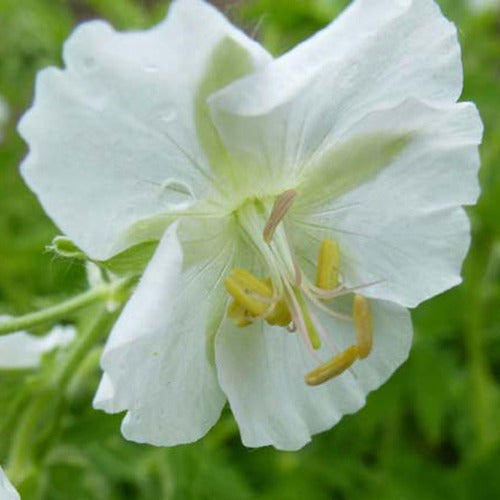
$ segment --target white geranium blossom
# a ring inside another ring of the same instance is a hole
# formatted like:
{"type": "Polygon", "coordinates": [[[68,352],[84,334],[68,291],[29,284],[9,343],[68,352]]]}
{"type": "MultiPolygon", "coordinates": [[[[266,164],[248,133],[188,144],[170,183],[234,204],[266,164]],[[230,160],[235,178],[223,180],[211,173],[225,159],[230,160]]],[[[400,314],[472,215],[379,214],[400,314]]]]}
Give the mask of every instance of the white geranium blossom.
{"type": "Polygon", "coordinates": [[[478,193],[477,175],[482,125],[474,104],[456,102],[462,90],[462,65],[456,30],[432,0],[355,0],[333,23],[277,60],[228,22],[218,11],[200,0],[176,0],[163,24],[144,32],[118,33],[102,21],[80,25],[64,46],[65,69],[48,68],[38,75],[35,102],[20,124],[20,132],[31,147],[21,173],[59,227],[92,259],[107,259],[144,241],[160,241],[140,282],[113,329],[102,358],[104,377],[93,404],[109,412],[127,411],[121,430],[127,439],[159,445],[173,445],[197,440],[213,426],[228,399],[246,446],[272,445],[281,449],[295,450],[364,404],[367,393],[382,384],[407,357],[413,335],[408,309],[460,282],[460,268],[470,242],[469,223],[462,206],[475,203],[478,193]]]}
{"type": "Polygon", "coordinates": [[[1,466],[0,469],[0,500],[20,500],[20,496],[13,486],[10,482],[1,466]]]}
{"type": "MultiPolygon", "coordinates": [[[[0,369],[22,369],[37,368],[40,364],[43,355],[59,347],[64,347],[74,340],[76,332],[73,326],[55,326],[49,333],[42,337],[33,335],[25,332],[17,332],[0,336],[0,369]]],[[[9,319],[5,316],[0,316],[0,321],[9,319]]]]}

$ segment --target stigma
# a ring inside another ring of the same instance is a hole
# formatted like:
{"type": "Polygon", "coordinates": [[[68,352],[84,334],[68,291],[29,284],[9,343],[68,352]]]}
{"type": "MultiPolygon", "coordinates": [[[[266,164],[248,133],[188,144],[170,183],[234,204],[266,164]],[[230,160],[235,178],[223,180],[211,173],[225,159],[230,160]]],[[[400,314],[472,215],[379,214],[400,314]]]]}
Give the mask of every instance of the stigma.
{"type": "Polygon", "coordinates": [[[318,249],[316,274],[314,282],[302,271],[293,253],[283,222],[297,194],[294,190],[287,190],[275,199],[273,204],[267,211],[265,206],[249,206],[241,216],[241,224],[260,253],[263,260],[269,266],[269,276],[258,277],[247,269],[235,268],[225,279],[225,288],[232,299],[227,310],[227,316],[233,320],[238,327],[244,328],[258,321],[263,321],[273,326],[283,327],[284,332],[298,333],[306,348],[313,354],[321,348],[324,343],[329,347],[328,334],[318,320],[318,311],[353,324],[353,343],[345,350],[332,353],[330,358],[319,363],[317,367],[305,375],[305,383],[311,386],[322,384],[338,376],[347,370],[356,362],[368,358],[373,346],[373,320],[369,299],[344,286],[341,270],[341,252],[338,243],[330,238],[324,239],[318,249]],[[335,299],[347,295],[351,298],[351,315],[336,311],[334,307],[335,299]],[[256,230],[264,213],[266,218],[257,237],[256,230]]]}

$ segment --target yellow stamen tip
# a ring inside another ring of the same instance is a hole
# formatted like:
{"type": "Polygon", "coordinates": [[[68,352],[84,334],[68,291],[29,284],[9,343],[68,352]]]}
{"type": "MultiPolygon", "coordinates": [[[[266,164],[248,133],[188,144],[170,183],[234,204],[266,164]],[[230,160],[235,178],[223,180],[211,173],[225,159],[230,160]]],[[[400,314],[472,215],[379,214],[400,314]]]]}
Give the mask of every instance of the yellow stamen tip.
{"type": "Polygon", "coordinates": [[[340,250],[338,244],[333,240],[329,239],[325,239],[322,243],[319,250],[316,283],[319,288],[327,290],[332,290],[338,287],[339,283],[340,250]]]}
{"type": "Polygon", "coordinates": [[[305,377],[305,381],[307,384],[312,386],[319,385],[341,374],[355,362],[359,355],[357,346],[353,345],[334,357],[329,361],[321,365],[307,374],[305,377]]]}
{"type": "Polygon", "coordinates": [[[370,305],[368,299],[360,295],[355,295],[353,303],[353,314],[357,345],[359,352],[359,357],[362,359],[366,358],[371,352],[373,343],[373,319],[370,305]]]}
{"type": "Polygon", "coordinates": [[[242,327],[248,326],[253,323],[247,318],[248,312],[237,303],[233,301],[229,306],[227,312],[228,317],[234,319],[237,326],[242,327]]]}
{"type": "Polygon", "coordinates": [[[273,294],[264,283],[259,280],[247,271],[240,269],[235,269],[230,276],[225,278],[225,288],[239,306],[246,310],[253,316],[258,316],[263,314],[269,308],[269,304],[260,301],[253,295],[261,295],[269,297],[273,294]]]}
{"type": "Polygon", "coordinates": [[[260,317],[272,325],[287,326],[291,323],[292,318],[288,306],[284,300],[279,300],[273,297],[273,286],[271,280],[268,278],[261,280],[245,269],[234,268],[230,276],[225,279],[225,287],[229,294],[233,297],[234,301],[228,308],[227,313],[229,317],[233,318],[238,326],[246,326],[252,323],[254,319],[260,317]]]}
{"type": "Polygon", "coordinates": [[[282,300],[277,302],[272,310],[265,318],[265,319],[270,325],[287,326],[291,323],[292,319],[289,309],[285,302],[282,300]]]}

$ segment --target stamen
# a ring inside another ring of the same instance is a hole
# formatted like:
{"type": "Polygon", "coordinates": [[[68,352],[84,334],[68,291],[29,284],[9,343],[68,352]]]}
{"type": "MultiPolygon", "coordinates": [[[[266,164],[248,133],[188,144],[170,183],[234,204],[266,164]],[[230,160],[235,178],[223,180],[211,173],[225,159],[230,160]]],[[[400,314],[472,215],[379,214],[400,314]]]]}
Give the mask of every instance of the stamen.
{"type": "Polygon", "coordinates": [[[253,323],[247,317],[247,311],[236,302],[232,302],[229,306],[227,311],[228,317],[234,319],[237,326],[239,327],[243,327],[251,325],[253,323]]]}
{"type": "Polygon", "coordinates": [[[251,290],[246,290],[246,292],[249,296],[254,298],[260,301],[261,302],[268,304],[275,304],[280,299],[276,297],[270,297],[262,295],[251,290]]]}
{"type": "Polygon", "coordinates": [[[293,246],[290,242],[287,233],[285,229],[284,234],[285,238],[290,254],[291,259],[293,266],[295,278],[295,283],[294,283],[296,287],[301,287],[302,283],[302,272],[299,263],[293,250],[293,246]]]}
{"type": "Polygon", "coordinates": [[[370,282],[352,287],[346,287],[341,285],[336,288],[332,290],[324,290],[315,286],[311,285],[309,286],[312,292],[320,299],[325,300],[336,298],[345,295],[349,294],[355,291],[373,286],[384,282],[386,280],[375,280],[377,281],[370,282]]]}
{"type": "Polygon", "coordinates": [[[341,313],[332,309],[326,305],[316,298],[310,291],[307,295],[308,297],[314,304],[316,306],[328,315],[338,320],[345,321],[352,321],[352,317],[346,314],[341,313]]]}
{"type": "Polygon", "coordinates": [[[312,386],[319,385],[339,375],[351,366],[358,357],[358,346],[353,345],[334,357],[329,361],[318,367],[310,372],[304,377],[307,384],[312,386]]]}
{"type": "Polygon", "coordinates": [[[330,351],[333,353],[339,351],[339,350],[332,341],[329,336],[327,332],[324,328],[322,324],[312,310],[309,313],[311,318],[315,325],[321,341],[325,343],[330,351]]]}
{"type": "Polygon", "coordinates": [[[308,336],[312,346],[316,350],[321,347],[321,341],[315,325],[309,313],[307,305],[302,295],[298,289],[294,289],[294,293],[298,303],[305,325],[308,336]]]}
{"type": "Polygon", "coordinates": [[[354,287],[346,287],[340,268],[340,247],[334,240],[327,238],[320,244],[315,285],[302,272],[285,229],[279,225],[291,207],[297,194],[295,190],[287,190],[276,198],[263,232],[263,240],[259,237],[262,220],[262,206],[245,205],[238,213],[244,228],[266,263],[271,277],[261,279],[244,269],[234,269],[225,280],[225,287],[233,299],[227,310],[228,317],[234,319],[237,325],[243,327],[262,320],[271,325],[279,325],[291,332],[297,331],[303,343],[318,362],[318,367],[305,375],[305,382],[312,386],[321,384],[343,373],[358,359],[365,359],[373,348],[373,319],[369,302],[364,296],[355,294],[355,290],[378,284],[381,280],[354,287]],[[315,314],[316,308],[337,319],[353,321],[356,343],[339,353],[315,314]],[[326,301],[354,293],[352,318],[329,307],[326,301]],[[325,363],[321,358],[319,350],[323,343],[332,351],[338,353],[325,363]]]}
{"type": "Polygon", "coordinates": [[[263,238],[266,243],[270,243],[277,227],[292,205],[297,193],[295,190],[290,189],[281,194],[275,201],[269,218],[263,232],[263,238]]]}
{"type": "Polygon", "coordinates": [[[360,360],[366,358],[372,350],[373,340],[373,319],[369,302],[364,296],[359,295],[355,295],[353,303],[353,313],[355,330],[360,360]]]}
{"type": "Polygon", "coordinates": [[[276,303],[273,309],[266,315],[265,319],[269,324],[274,325],[283,326],[285,327],[289,325],[292,319],[288,306],[284,300],[280,300],[280,301],[276,303]]]}
{"type": "Polygon", "coordinates": [[[242,308],[249,312],[253,316],[259,316],[263,314],[269,309],[269,305],[259,300],[251,295],[255,293],[264,297],[272,297],[273,293],[271,289],[263,282],[244,269],[233,269],[231,275],[225,279],[225,287],[228,292],[242,308]]]}
{"type": "Polygon", "coordinates": [[[293,323],[298,331],[304,343],[309,350],[312,355],[318,357],[312,345],[311,344],[311,340],[308,333],[300,307],[293,289],[291,285],[285,282],[285,286],[287,289],[288,295],[287,293],[289,308],[292,318],[293,323]]]}
{"type": "Polygon", "coordinates": [[[225,279],[225,283],[226,289],[234,299],[234,303],[229,306],[227,315],[236,320],[237,326],[245,326],[261,319],[265,320],[272,325],[287,326],[291,322],[292,318],[286,302],[280,297],[273,296],[273,287],[272,282],[268,277],[264,280],[260,280],[247,270],[238,268],[233,270],[230,276],[225,279]]]}
{"type": "Polygon", "coordinates": [[[339,275],[340,253],[338,244],[334,241],[330,239],[325,239],[321,244],[318,256],[317,276],[316,281],[316,286],[324,290],[335,290],[339,285],[339,275]]]}

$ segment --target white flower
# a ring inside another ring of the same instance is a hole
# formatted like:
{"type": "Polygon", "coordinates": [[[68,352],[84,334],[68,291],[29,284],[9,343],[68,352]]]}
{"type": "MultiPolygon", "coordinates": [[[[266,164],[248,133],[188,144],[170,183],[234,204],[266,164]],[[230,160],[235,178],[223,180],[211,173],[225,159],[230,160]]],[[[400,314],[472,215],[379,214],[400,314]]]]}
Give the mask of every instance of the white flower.
{"type": "Polygon", "coordinates": [[[0,467],[0,500],[20,500],[20,496],[19,494],[12,485],[3,471],[2,467],[0,467]]]}
{"type": "Polygon", "coordinates": [[[38,75],[35,103],[19,127],[31,150],[21,172],[55,222],[93,259],[106,259],[142,241],[161,240],[139,284],[114,327],[102,358],[104,374],[94,405],[110,412],[128,411],[121,429],[127,439],[159,445],[173,445],[197,440],[213,426],[228,399],[246,446],[272,445],[281,449],[296,449],[364,404],[366,394],[383,383],[407,357],[413,332],[407,309],[459,283],[461,264],[469,246],[470,230],[462,205],[473,204],[478,196],[477,174],[482,125],[474,104],[456,102],[462,90],[462,69],[456,31],[431,0],[357,0],[329,26],[276,61],[202,0],[174,1],[166,21],[146,32],[118,33],[101,21],[80,26],[64,46],[65,70],[50,68],[38,75]]]}
{"type": "MultiPolygon", "coordinates": [[[[75,337],[75,329],[71,326],[55,326],[49,333],[42,337],[29,334],[25,332],[18,332],[0,336],[0,369],[22,369],[35,368],[39,366],[43,355],[51,351],[56,348],[65,346],[72,342],[75,337]]],[[[1,316],[0,321],[8,319],[6,316],[1,316]]]]}

